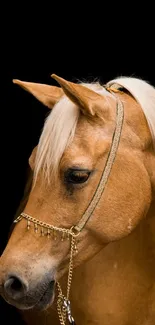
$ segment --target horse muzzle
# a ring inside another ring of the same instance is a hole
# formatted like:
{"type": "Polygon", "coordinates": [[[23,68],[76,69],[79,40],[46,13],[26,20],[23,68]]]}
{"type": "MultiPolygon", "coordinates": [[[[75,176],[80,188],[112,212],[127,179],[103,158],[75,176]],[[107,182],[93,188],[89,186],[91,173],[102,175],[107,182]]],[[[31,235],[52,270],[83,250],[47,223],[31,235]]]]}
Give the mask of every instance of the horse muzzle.
{"type": "Polygon", "coordinates": [[[0,287],[0,293],[5,300],[10,304],[15,306],[17,308],[22,310],[31,309],[33,308],[41,310],[46,309],[53,303],[55,294],[54,295],[55,289],[55,282],[52,278],[52,280],[47,276],[45,276],[42,282],[37,283],[29,283],[24,279],[14,274],[10,274],[4,282],[0,287]]]}

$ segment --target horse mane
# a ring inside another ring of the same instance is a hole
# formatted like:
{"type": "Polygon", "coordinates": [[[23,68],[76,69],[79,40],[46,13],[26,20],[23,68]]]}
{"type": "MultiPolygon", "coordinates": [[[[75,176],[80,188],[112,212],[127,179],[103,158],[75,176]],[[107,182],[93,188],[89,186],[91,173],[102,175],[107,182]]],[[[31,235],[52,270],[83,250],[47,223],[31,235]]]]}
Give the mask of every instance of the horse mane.
{"type": "Polygon", "coordinates": [[[126,89],[136,100],[140,105],[143,111],[147,121],[152,137],[153,145],[155,150],[155,88],[147,82],[143,80],[137,78],[127,77],[120,77],[122,78],[117,78],[108,82],[108,86],[112,86],[113,85],[117,88],[122,87],[126,89]]]}
{"type": "MultiPolygon", "coordinates": [[[[48,183],[50,182],[50,179],[55,177],[58,171],[58,167],[62,156],[66,148],[73,140],[78,120],[80,115],[80,111],[78,107],[74,104],[64,95],[54,107],[45,121],[43,129],[39,142],[36,155],[34,175],[34,184],[40,171],[42,171],[44,176],[48,183]]],[[[114,84],[116,88],[123,87],[130,92],[140,105],[144,113],[148,123],[152,137],[153,142],[155,146],[155,88],[145,81],[140,79],[128,77],[122,77],[110,81],[107,85],[109,86],[114,84]]],[[[111,94],[105,90],[106,89],[97,82],[92,83],[81,83],[97,92],[104,95],[108,101],[108,96],[111,96],[111,94]]]]}

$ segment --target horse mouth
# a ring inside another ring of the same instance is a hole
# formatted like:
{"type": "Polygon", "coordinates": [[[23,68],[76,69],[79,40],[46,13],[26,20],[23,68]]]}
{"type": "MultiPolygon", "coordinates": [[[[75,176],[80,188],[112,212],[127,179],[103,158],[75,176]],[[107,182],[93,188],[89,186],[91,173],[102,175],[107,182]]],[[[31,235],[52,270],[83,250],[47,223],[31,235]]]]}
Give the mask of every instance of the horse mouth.
{"type": "Polygon", "coordinates": [[[53,303],[55,295],[54,293],[55,285],[55,281],[51,281],[46,289],[42,295],[40,299],[32,308],[36,308],[34,309],[41,310],[46,309],[53,303]]]}

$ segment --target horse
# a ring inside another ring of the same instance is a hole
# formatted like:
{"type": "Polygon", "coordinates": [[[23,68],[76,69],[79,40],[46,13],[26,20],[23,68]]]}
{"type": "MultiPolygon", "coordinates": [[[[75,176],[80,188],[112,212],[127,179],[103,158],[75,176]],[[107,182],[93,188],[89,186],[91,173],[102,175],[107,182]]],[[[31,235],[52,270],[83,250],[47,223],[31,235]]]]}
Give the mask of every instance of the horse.
{"type": "Polygon", "coordinates": [[[29,160],[32,178],[25,203],[13,222],[13,228],[0,260],[0,293],[4,299],[18,310],[27,324],[54,325],[74,324],[87,325],[154,325],[155,319],[155,88],[149,82],[136,77],[117,77],[104,85],[99,82],[71,82],[57,75],[51,74],[58,86],[23,81],[16,79],[12,82],[27,91],[50,110],[45,120],[38,144],[33,150],[29,160]]]}

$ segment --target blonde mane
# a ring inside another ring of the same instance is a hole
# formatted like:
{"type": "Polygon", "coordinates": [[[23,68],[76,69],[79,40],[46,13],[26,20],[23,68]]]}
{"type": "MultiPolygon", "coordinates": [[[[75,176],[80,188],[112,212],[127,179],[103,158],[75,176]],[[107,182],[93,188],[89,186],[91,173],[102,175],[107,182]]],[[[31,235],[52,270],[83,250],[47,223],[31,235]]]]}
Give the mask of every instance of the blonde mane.
{"type": "MultiPolygon", "coordinates": [[[[78,120],[80,115],[80,111],[78,107],[74,104],[65,96],[60,99],[60,100],[54,107],[45,122],[44,126],[39,142],[36,156],[34,176],[34,183],[40,171],[42,171],[47,182],[50,182],[51,177],[55,177],[58,171],[58,167],[62,156],[64,152],[67,147],[73,140],[78,120]]],[[[115,84],[116,88],[120,86],[126,88],[132,95],[138,101],[142,108],[146,117],[152,136],[153,142],[155,145],[155,89],[145,81],[139,79],[126,77],[122,77],[111,81],[108,84],[109,86],[115,84]]],[[[97,92],[107,97],[112,95],[106,91],[104,87],[103,87],[97,83],[88,84],[84,83],[85,86],[92,89],[97,92]]]]}
{"type": "Polygon", "coordinates": [[[135,78],[129,77],[122,77],[110,81],[108,84],[109,86],[114,85],[115,85],[117,89],[119,86],[123,87],[128,90],[140,105],[143,111],[147,121],[152,137],[154,147],[155,149],[155,88],[147,82],[143,80],[135,78]]]}

